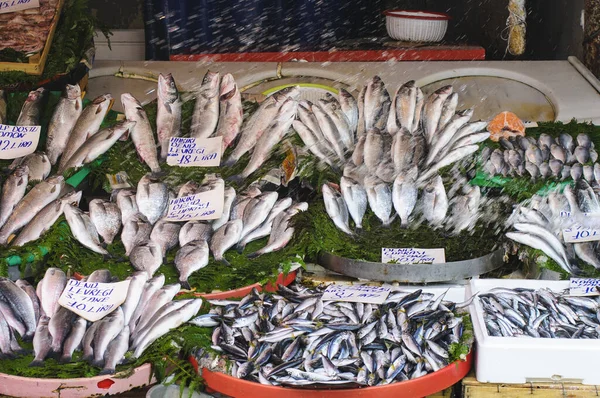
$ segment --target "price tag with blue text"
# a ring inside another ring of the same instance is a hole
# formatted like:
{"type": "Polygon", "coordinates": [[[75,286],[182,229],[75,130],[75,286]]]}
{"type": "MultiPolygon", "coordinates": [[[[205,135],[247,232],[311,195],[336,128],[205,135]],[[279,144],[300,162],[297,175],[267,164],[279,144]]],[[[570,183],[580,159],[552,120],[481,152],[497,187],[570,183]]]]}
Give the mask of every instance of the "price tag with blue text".
{"type": "Polygon", "coordinates": [[[593,296],[600,295],[600,293],[597,288],[600,287],[600,279],[584,278],[570,278],[569,294],[573,296],[593,296]]]}
{"type": "Polygon", "coordinates": [[[387,298],[391,290],[390,288],[379,286],[357,285],[343,285],[331,284],[326,289],[322,297],[322,301],[339,301],[356,302],[378,304],[382,304],[387,298]]]}
{"type": "Polygon", "coordinates": [[[130,281],[129,280],[113,283],[104,283],[79,281],[74,279],[70,279],[58,301],[60,305],[88,320],[94,322],[101,319],[115,310],[125,301],[127,294],[130,281]]]}
{"type": "Polygon", "coordinates": [[[575,224],[568,228],[563,228],[563,238],[566,243],[575,243],[595,241],[600,240],[600,214],[585,214],[585,225],[575,224]]]}
{"type": "Polygon", "coordinates": [[[382,248],[382,263],[407,264],[432,264],[445,263],[445,249],[441,248],[430,249],[410,248],[382,248]]]}
{"type": "Polygon", "coordinates": [[[13,126],[0,124],[0,159],[13,159],[25,156],[36,151],[40,136],[41,126],[13,126]]]}
{"type": "Polygon", "coordinates": [[[173,137],[170,139],[167,160],[168,165],[184,167],[214,167],[220,165],[222,148],[222,136],[217,137],[200,139],[196,138],[173,137]]]}
{"type": "Polygon", "coordinates": [[[203,220],[219,219],[223,213],[224,201],[224,187],[221,185],[215,189],[170,200],[166,220],[176,222],[180,221],[203,220]]]}
{"type": "Polygon", "coordinates": [[[33,8],[39,8],[39,0],[0,0],[0,14],[7,13],[33,8]]]}

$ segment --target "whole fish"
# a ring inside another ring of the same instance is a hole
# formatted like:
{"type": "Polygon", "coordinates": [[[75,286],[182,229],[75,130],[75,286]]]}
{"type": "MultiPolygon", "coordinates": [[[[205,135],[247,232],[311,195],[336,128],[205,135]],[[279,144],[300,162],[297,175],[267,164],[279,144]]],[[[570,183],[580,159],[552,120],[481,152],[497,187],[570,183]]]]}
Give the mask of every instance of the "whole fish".
{"type": "Polygon", "coordinates": [[[444,86],[428,96],[424,102],[422,114],[423,126],[426,140],[430,144],[432,143],[437,131],[443,107],[446,100],[453,92],[452,86],[444,86]]]}
{"type": "Polygon", "coordinates": [[[450,143],[457,133],[459,129],[465,125],[469,121],[473,114],[472,108],[467,110],[458,112],[454,115],[450,119],[443,129],[437,130],[435,135],[431,140],[432,145],[429,151],[425,164],[432,164],[438,157],[438,156],[446,146],[450,143]]]}
{"type": "Polygon", "coordinates": [[[139,213],[139,210],[137,206],[135,192],[130,189],[122,189],[117,192],[116,198],[116,202],[121,214],[121,220],[123,224],[132,216],[139,213]]]}
{"type": "Polygon", "coordinates": [[[124,324],[129,330],[129,324],[134,313],[139,304],[147,282],[149,278],[147,273],[142,271],[132,273],[125,301],[121,306],[124,318],[124,324]]]}
{"type": "Polygon", "coordinates": [[[593,265],[596,269],[600,269],[600,260],[596,254],[593,244],[589,242],[585,242],[581,243],[577,243],[573,245],[574,250],[576,255],[582,260],[589,264],[593,265]]]}
{"type": "MultiPolygon", "coordinates": [[[[232,207],[236,198],[236,190],[232,187],[227,187],[224,191],[224,197],[223,212],[220,218],[213,221],[212,225],[212,229],[215,230],[219,228],[227,222],[230,218],[232,207]]],[[[202,237],[208,240],[211,238],[209,234],[208,237],[202,237]]]]}
{"type": "Polygon", "coordinates": [[[266,192],[256,197],[251,199],[245,209],[242,220],[243,222],[243,226],[240,239],[244,237],[255,229],[266,220],[270,212],[278,199],[278,192],[266,192]]]}
{"type": "Polygon", "coordinates": [[[392,217],[393,206],[392,199],[392,191],[389,185],[384,182],[376,176],[370,176],[365,179],[365,188],[367,195],[369,206],[374,213],[382,222],[384,226],[388,226],[393,221],[394,217],[392,217]]]}
{"type": "Polygon", "coordinates": [[[136,195],[136,202],[140,213],[147,217],[149,223],[153,225],[160,219],[168,206],[169,202],[169,191],[168,186],[150,174],[146,174],[138,183],[136,195]]]}
{"type": "Polygon", "coordinates": [[[8,123],[7,116],[7,103],[6,99],[5,92],[4,90],[0,89],[0,124],[6,124],[8,123]]]}
{"type": "Polygon", "coordinates": [[[395,210],[399,216],[401,221],[401,225],[405,227],[408,225],[408,221],[417,203],[418,191],[416,183],[416,175],[418,171],[413,169],[405,174],[398,174],[393,184],[392,195],[392,199],[395,210]]]}
{"type": "Polygon", "coordinates": [[[124,327],[124,318],[122,309],[119,306],[117,309],[99,321],[101,323],[95,333],[93,344],[93,366],[103,366],[105,354],[109,345],[121,332],[124,327]]]}
{"type": "Polygon", "coordinates": [[[326,96],[318,101],[321,108],[331,119],[336,128],[344,148],[351,150],[354,146],[354,135],[350,128],[349,122],[341,108],[339,101],[334,96],[327,92],[326,96]]]}
{"type": "Polygon", "coordinates": [[[402,85],[399,89],[396,95],[396,107],[395,111],[398,123],[398,128],[404,127],[411,133],[413,126],[416,115],[415,115],[417,103],[417,88],[414,80],[411,80],[402,85]]]}
{"type": "Polygon", "coordinates": [[[506,232],[506,237],[518,243],[520,243],[542,251],[558,263],[563,269],[569,273],[572,273],[572,267],[564,258],[564,257],[557,252],[555,247],[539,236],[530,234],[525,232],[506,232]]]}
{"type": "Polygon", "coordinates": [[[359,92],[357,100],[358,114],[358,122],[356,134],[357,139],[366,134],[367,131],[365,127],[365,115],[364,108],[365,98],[367,87],[367,85],[364,85],[359,92]]]}
{"type": "Polygon", "coordinates": [[[209,241],[211,237],[213,232],[213,228],[209,222],[197,220],[192,220],[194,221],[189,221],[182,226],[179,232],[179,245],[182,247],[188,243],[195,240],[202,239],[209,241]]]}
{"type": "Polygon", "coordinates": [[[75,321],[68,336],[64,342],[63,347],[62,355],[60,359],[60,363],[68,363],[71,361],[72,357],[74,351],[81,347],[84,336],[87,329],[87,320],[79,316],[75,321]]]}
{"type": "Polygon", "coordinates": [[[439,123],[437,129],[442,130],[454,115],[458,104],[458,93],[452,93],[446,100],[443,105],[439,123]]]}
{"type": "Polygon", "coordinates": [[[45,94],[47,90],[41,87],[33,91],[30,91],[27,98],[24,103],[22,107],[16,123],[17,126],[35,126],[40,124],[40,122],[42,111],[42,103],[44,99],[45,94]]]}
{"type": "MultiPolygon", "coordinates": [[[[316,142],[322,147],[329,146],[328,141],[325,136],[320,125],[319,126],[319,122],[312,108],[316,107],[313,103],[307,100],[301,100],[298,104],[297,110],[298,114],[298,121],[305,125],[308,129],[316,142]]],[[[334,152],[331,149],[330,152],[334,152]]]]}
{"type": "Polygon", "coordinates": [[[333,151],[342,162],[345,159],[344,142],[341,134],[336,125],[328,113],[318,106],[313,106],[312,109],[314,115],[317,121],[324,138],[328,141],[333,151]]]}
{"type": "Polygon", "coordinates": [[[67,283],[67,279],[65,274],[60,268],[48,268],[45,273],[44,277],[38,284],[38,297],[41,304],[42,312],[49,317],[52,318],[59,307],[58,301],[67,283]]]}
{"type": "Polygon", "coordinates": [[[280,213],[273,221],[272,232],[266,245],[255,252],[248,255],[249,258],[254,258],[264,254],[280,250],[286,246],[292,238],[295,231],[294,227],[291,224],[292,217],[301,211],[306,211],[308,208],[308,203],[304,202],[301,202],[280,213]]]}
{"type": "Polygon", "coordinates": [[[59,165],[59,170],[66,170],[65,167],[70,160],[71,156],[82,146],[84,142],[97,133],[110,107],[112,97],[108,94],[104,94],[96,98],[86,107],[83,110],[72,129],[60,160],[59,165]]]}
{"type": "Polygon", "coordinates": [[[136,122],[132,121],[124,120],[110,127],[104,129],[95,134],[84,142],[71,156],[67,162],[63,163],[61,158],[61,165],[58,170],[59,174],[71,168],[78,168],[93,161],[110,149],[122,136],[126,136],[135,126],[136,122]]]}
{"type": "Polygon", "coordinates": [[[48,325],[48,329],[52,337],[52,343],[51,347],[53,352],[58,353],[62,353],[63,344],[71,330],[77,317],[75,313],[64,307],[60,306],[54,315],[50,320],[48,325]]]}
{"type": "Polygon", "coordinates": [[[31,367],[36,367],[43,366],[43,362],[51,350],[51,346],[52,338],[48,329],[48,324],[50,320],[47,316],[43,316],[40,320],[37,326],[33,340],[33,344],[35,356],[34,360],[28,365],[31,367]]]}
{"type": "Polygon", "coordinates": [[[340,181],[341,194],[346,204],[348,211],[354,222],[357,229],[362,229],[362,220],[366,212],[368,201],[367,193],[365,188],[352,179],[347,177],[342,177],[340,181]]]}
{"type": "Polygon", "coordinates": [[[394,165],[395,172],[396,174],[403,173],[413,165],[413,159],[414,151],[413,144],[416,140],[406,128],[402,127],[393,137],[392,146],[390,154],[394,165]]]}
{"type": "Polygon", "coordinates": [[[348,91],[343,88],[338,88],[338,99],[342,111],[345,115],[348,121],[349,127],[353,137],[355,136],[357,128],[359,115],[358,105],[356,99],[348,91]]]}
{"type": "Polygon", "coordinates": [[[273,226],[273,222],[276,216],[287,209],[292,205],[292,199],[288,197],[277,201],[271,210],[266,220],[258,227],[243,237],[237,245],[237,250],[241,253],[244,249],[247,244],[253,241],[270,235],[273,226]]]}
{"type": "Polygon", "coordinates": [[[47,205],[59,197],[61,191],[65,183],[64,177],[60,176],[55,176],[39,183],[32,188],[14,208],[12,212],[0,230],[0,244],[6,244],[10,235],[16,232],[32,220],[35,215],[47,205]]]}
{"type": "Polygon", "coordinates": [[[299,120],[294,120],[292,125],[294,129],[298,134],[304,143],[304,146],[312,153],[325,163],[333,167],[333,163],[331,159],[331,154],[321,142],[318,142],[311,130],[303,123],[299,120]]]}
{"type": "Polygon", "coordinates": [[[180,248],[176,254],[174,262],[179,274],[179,283],[186,289],[190,288],[188,281],[189,276],[193,273],[208,265],[209,257],[209,247],[207,241],[203,239],[195,240],[189,242],[180,248]]]}
{"type": "Polygon", "coordinates": [[[34,216],[34,217],[21,231],[11,243],[12,246],[22,246],[25,244],[38,239],[53,226],[64,211],[64,207],[68,204],[78,206],[81,199],[82,193],[81,191],[77,192],[71,192],[57,199],[50,203],[34,216]]]}
{"type": "Polygon", "coordinates": [[[93,344],[97,329],[98,329],[102,322],[98,321],[91,324],[87,329],[84,335],[81,346],[82,354],[82,360],[90,362],[93,360],[93,344]]]}
{"type": "Polygon", "coordinates": [[[0,309],[9,325],[14,329],[17,324],[21,325],[17,331],[25,341],[31,341],[34,335],[36,327],[35,320],[35,313],[33,304],[27,293],[21,289],[12,281],[7,278],[0,277],[0,309]]]}
{"type": "Polygon", "coordinates": [[[384,128],[388,117],[391,101],[389,94],[385,87],[385,85],[379,76],[375,76],[367,83],[364,100],[364,114],[365,130],[368,131],[375,127],[380,129],[384,128]]]}
{"type": "Polygon", "coordinates": [[[169,284],[171,285],[166,285],[160,288],[149,298],[144,311],[141,315],[135,327],[135,333],[138,334],[153,317],[156,312],[166,304],[172,301],[175,296],[179,291],[181,287],[179,284],[169,284]]]}
{"type": "Polygon", "coordinates": [[[28,175],[29,181],[41,181],[46,179],[49,175],[51,171],[51,165],[47,155],[43,152],[36,152],[14,160],[8,168],[13,171],[17,167],[21,167],[28,166],[28,175]]]}
{"type": "Polygon", "coordinates": [[[107,269],[98,269],[94,271],[86,278],[86,282],[91,283],[99,282],[100,283],[107,283],[111,282],[112,278],[111,272],[107,269]]]}
{"type": "Polygon", "coordinates": [[[152,343],[161,336],[165,334],[169,331],[179,326],[188,321],[197,314],[202,304],[202,299],[196,299],[177,310],[169,313],[164,316],[155,323],[152,328],[139,343],[136,348],[133,355],[135,358],[139,358],[148,347],[152,343]]]}
{"type": "Polygon", "coordinates": [[[567,151],[573,153],[573,152],[575,148],[575,142],[572,136],[568,134],[564,133],[563,133],[559,135],[556,140],[559,145],[567,151]]]}
{"type": "Polygon", "coordinates": [[[154,226],[151,233],[150,239],[159,245],[163,258],[166,255],[167,251],[176,246],[179,242],[179,235],[182,225],[179,223],[171,222],[164,219],[160,219],[154,226]]]}
{"type": "Polygon", "coordinates": [[[116,366],[122,363],[124,360],[125,355],[129,348],[130,331],[128,327],[124,327],[121,331],[110,343],[105,351],[104,360],[104,365],[103,370],[98,374],[105,375],[114,374],[116,366]]]}
{"type": "Polygon", "coordinates": [[[421,121],[422,119],[423,110],[425,99],[424,95],[421,89],[417,87],[416,92],[416,99],[415,112],[411,132],[414,133],[420,129],[422,129],[421,121]]]}
{"type": "Polygon", "coordinates": [[[69,204],[65,204],[64,209],[65,217],[70,228],[71,232],[77,241],[87,248],[99,254],[107,255],[108,253],[100,244],[98,233],[88,214],[86,214],[80,209],[69,204]]]}
{"type": "Polygon", "coordinates": [[[153,315],[151,319],[147,322],[143,328],[136,330],[135,337],[132,339],[131,348],[135,348],[142,341],[145,336],[153,327],[158,321],[166,315],[181,308],[192,301],[194,299],[186,299],[182,300],[177,300],[171,301],[165,304],[158,309],[153,315]]]}
{"type": "Polygon", "coordinates": [[[152,231],[152,226],[144,215],[140,213],[134,215],[129,217],[123,224],[123,228],[121,234],[121,240],[125,248],[126,255],[129,255],[133,247],[144,241],[149,239],[152,231]]]}
{"type": "Polygon", "coordinates": [[[335,186],[326,183],[322,187],[322,191],[325,208],[327,213],[338,229],[347,234],[354,235],[348,224],[349,220],[349,214],[347,206],[339,190],[335,186]]]}
{"type": "Polygon", "coordinates": [[[230,248],[237,244],[240,240],[243,227],[243,222],[239,219],[235,219],[224,224],[224,225],[214,232],[210,242],[210,250],[213,254],[215,261],[220,261],[227,265],[229,265],[228,261],[224,257],[224,253],[230,248]]]}
{"type": "Polygon", "coordinates": [[[143,271],[147,273],[149,278],[151,278],[158,268],[162,265],[163,257],[160,245],[151,240],[146,240],[134,246],[129,253],[129,258],[134,269],[138,271],[143,271]]]}
{"type": "Polygon", "coordinates": [[[438,175],[432,179],[423,191],[423,214],[426,220],[433,226],[439,226],[444,221],[449,207],[447,194],[444,187],[442,178],[438,175]]]}
{"type": "Polygon", "coordinates": [[[178,137],[181,133],[181,121],[182,117],[181,112],[182,103],[173,77],[170,73],[166,75],[159,74],[158,85],[157,116],[156,114],[157,132],[158,139],[161,149],[161,159],[165,160],[167,157],[170,137],[178,137]]]}
{"type": "Polygon", "coordinates": [[[449,153],[428,167],[427,171],[419,175],[419,178],[417,179],[417,183],[421,183],[428,180],[430,178],[440,169],[456,162],[474,153],[479,149],[479,145],[468,145],[466,146],[451,150],[449,153]]]}
{"type": "Polygon", "coordinates": [[[139,157],[153,172],[160,172],[160,166],[158,160],[157,147],[153,131],[145,111],[137,99],[128,93],[124,93],[121,97],[122,107],[123,105],[126,119],[137,123],[131,132],[131,137],[139,157]]]}
{"type": "Polygon", "coordinates": [[[39,320],[41,315],[40,313],[41,305],[37,296],[36,289],[34,289],[32,285],[25,280],[21,279],[15,282],[16,285],[27,294],[31,301],[32,302],[34,311],[36,324],[39,320]]]}
{"type": "Polygon", "coordinates": [[[145,313],[145,309],[156,292],[163,287],[165,280],[165,276],[162,274],[157,275],[157,276],[150,279],[146,282],[142,291],[141,297],[138,304],[129,320],[130,333],[133,333],[135,329],[140,317],[145,313]]]}
{"type": "Polygon", "coordinates": [[[269,156],[275,145],[279,143],[288,132],[293,122],[296,111],[296,104],[295,100],[288,98],[281,107],[277,116],[270,125],[265,133],[261,135],[252,154],[250,161],[238,177],[245,179],[256,171],[265,161],[269,156]]]}
{"type": "Polygon", "coordinates": [[[385,143],[383,135],[378,129],[374,128],[367,131],[364,147],[364,163],[369,171],[374,174],[380,162],[383,160],[385,143]]]}
{"type": "Polygon", "coordinates": [[[223,137],[223,151],[231,145],[239,134],[242,125],[243,117],[243,111],[240,93],[233,77],[231,74],[225,74],[222,78],[220,87],[219,110],[219,117],[215,136],[219,136],[223,137]]]}
{"type": "Polygon", "coordinates": [[[48,134],[46,144],[46,152],[52,165],[56,164],[58,158],[66,148],[69,136],[82,112],[82,101],[81,90],[78,84],[72,85],[67,84],[55,109],[48,127],[48,134]]]}
{"type": "Polygon", "coordinates": [[[2,227],[13,211],[13,210],[24,196],[28,185],[28,173],[29,171],[28,166],[19,166],[10,174],[4,182],[2,188],[2,195],[0,199],[0,227],[2,227]]]}
{"type": "Polygon", "coordinates": [[[200,88],[196,96],[196,100],[192,120],[190,136],[194,138],[209,138],[213,133],[217,125],[219,117],[219,89],[220,75],[216,72],[212,72],[208,70],[204,77],[200,88]]]}
{"type": "Polygon", "coordinates": [[[99,199],[94,199],[89,202],[89,213],[90,219],[101,237],[106,244],[111,244],[114,238],[119,232],[122,226],[121,213],[118,204],[99,199]]]}

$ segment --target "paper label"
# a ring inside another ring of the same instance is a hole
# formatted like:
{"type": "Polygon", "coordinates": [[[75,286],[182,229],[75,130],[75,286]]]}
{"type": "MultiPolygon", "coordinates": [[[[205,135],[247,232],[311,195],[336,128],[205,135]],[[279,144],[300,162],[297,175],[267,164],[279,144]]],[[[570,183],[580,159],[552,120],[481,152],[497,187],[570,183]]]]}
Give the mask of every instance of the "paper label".
{"type": "Polygon", "coordinates": [[[36,150],[39,141],[41,128],[40,126],[13,126],[0,124],[0,159],[13,159],[25,156],[32,153],[36,150]]]}
{"type": "Polygon", "coordinates": [[[33,8],[39,8],[39,0],[0,0],[0,14],[7,13],[33,8]]]}
{"type": "Polygon", "coordinates": [[[445,249],[441,248],[431,249],[407,248],[382,248],[382,263],[411,264],[432,264],[445,263],[445,249]]]}
{"type": "Polygon", "coordinates": [[[600,284],[600,279],[582,278],[570,278],[570,295],[575,296],[591,296],[600,295],[600,293],[597,288],[600,284]]]}
{"type": "Polygon", "coordinates": [[[115,174],[105,174],[108,180],[112,190],[128,188],[133,187],[129,182],[129,177],[125,171],[121,171],[115,174]]]}
{"type": "Polygon", "coordinates": [[[378,286],[358,285],[353,285],[351,286],[331,284],[326,289],[322,297],[322,301],[339,301],[356,302],[378,304],[382,304],[387,298],[391,290],[390,288],[378,286]]]}
{"type": "Polygon", "coordinates": [[[129,280],[113,283],[99,283],[95,282],[91,283],[70,279],[58,301],[60,305],[88,320],[94,322],[104,317],[114,311],[125,301],[127,294],[130,281],[129,280]]]}
{"type": "Polygon", "coordinates": [[[563,229],[563,238],[566,243],[574,243],[594,241],[600,240],[600,229],[593,228],[576,225],[571,227],[563,229]]]}
{"type": "Polygon", "coordinates": [[[206,220],[217,219],[221,217],[223,211],[224,201],[224,187],[221,185],[216,189],[174,199],[169,202],[168,213],[166,217],[167,221],[175,221],[206,220]]]}
{"type": "Polygon", "coordinates": [[[167,162],[168,165],[184,167],[189,167],[193,166],[200,167],[214,167],[220,165],[222,148],[222,136],[202,139],[195,138],[171,137],[169,144],[167,162]]]}

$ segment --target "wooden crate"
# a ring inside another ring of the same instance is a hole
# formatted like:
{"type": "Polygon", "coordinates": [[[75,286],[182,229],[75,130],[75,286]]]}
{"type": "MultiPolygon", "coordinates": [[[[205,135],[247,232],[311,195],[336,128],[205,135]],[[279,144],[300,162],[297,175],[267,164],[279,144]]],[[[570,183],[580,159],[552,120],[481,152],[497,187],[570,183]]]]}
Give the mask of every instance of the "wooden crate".
{"type": "Polygon", "coordinates": [[[60,17],[65,0],[59,0],[57,7],[43,50],[33,55],[28,58],[29,63],[7,62],[0,62],[0,72],[21,71],[31,75],[42,75],[50,49],[51,45],[60,17]]]}
{"type": "Polygon", "coordinates": [[[513,398],[530,397],[565,398],[575,398],[600,397],[600,386],[565,383],[551,383],[545,382],[541,383],[511,384],[481,383],[476,380],[474,373],[472,373],[462,380],[462,384],[463,398],[497,398],[508,397],[513,398]]]}

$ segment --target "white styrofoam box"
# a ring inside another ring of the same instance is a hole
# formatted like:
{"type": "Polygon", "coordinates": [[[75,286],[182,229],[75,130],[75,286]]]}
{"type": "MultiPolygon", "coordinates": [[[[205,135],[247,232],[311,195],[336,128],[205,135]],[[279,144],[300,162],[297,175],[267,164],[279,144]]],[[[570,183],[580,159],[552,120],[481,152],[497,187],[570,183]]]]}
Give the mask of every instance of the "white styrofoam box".
{"type": "MultiPolygon", "coordinates": [[[[600,385],[600,340],[590,339],[539,338],[525,337],[496,337],[488,335],[483,316],[484,312],[479,299],[476,298],[470,306],[471,315],[477,347],[475,361],[476,377],[479,382],[502,383],[523,383],[541,381],[552,381],[571,382],[592,385],[600,385]]],[[[520,280],[492,279],[473,279],[467,289],[467,295],[486,292],[496,287],[537,289],[546,288],[559,293],[570,286],[568,281],[520,280]]]]}
{"type": "Polygon", "coordinates": [[[395,40],[422,42],[438,42],[442,40],[446,32],[449,18],[447,14],[431,12],[398,10],[385,11],[386,19],[386,26],[388,35],[395,40]]]}

